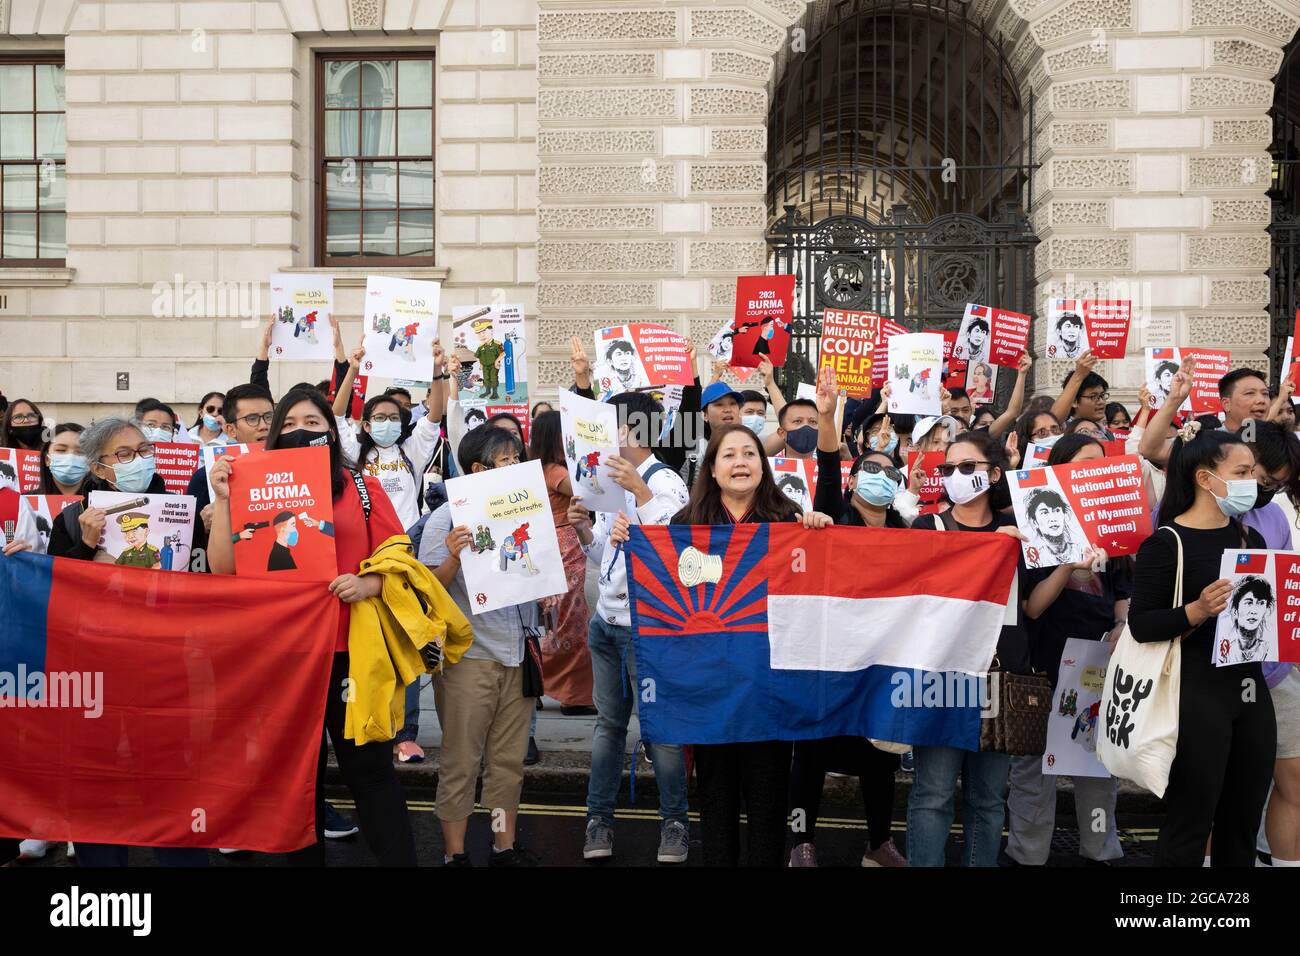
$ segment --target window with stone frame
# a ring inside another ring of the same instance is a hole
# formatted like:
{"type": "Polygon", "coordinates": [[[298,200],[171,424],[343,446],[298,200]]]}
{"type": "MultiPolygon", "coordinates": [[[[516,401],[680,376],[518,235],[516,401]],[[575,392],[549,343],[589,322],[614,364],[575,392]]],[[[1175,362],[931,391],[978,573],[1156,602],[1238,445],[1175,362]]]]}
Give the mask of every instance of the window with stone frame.
{"type": "Polygon", "coordinates": [[[317,263],[322,266],[374,265],[427,266],[434,264],[434,182],[435,80],[433,51],[322,53],[317,56],[316,175],[317,263]]]}
{"type": "Polygon", "coordinates": [[[0,57],[0,267],[64,266],[66,254],[66,129],[64,67],[61,54],[0,57]]]}

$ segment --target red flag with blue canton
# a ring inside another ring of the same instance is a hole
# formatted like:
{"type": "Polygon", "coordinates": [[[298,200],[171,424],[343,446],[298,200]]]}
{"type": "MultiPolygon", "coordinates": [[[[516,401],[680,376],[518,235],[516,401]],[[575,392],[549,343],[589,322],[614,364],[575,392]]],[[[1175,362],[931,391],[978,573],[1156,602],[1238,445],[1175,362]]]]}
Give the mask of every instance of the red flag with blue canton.
{"type": "Polygon", "coordinates": [[[1261,574],[1266,572],[1268,555],[1264,553],[1239,553],[1236,560],[1235,571],[1240,574],[1261,574]]]}

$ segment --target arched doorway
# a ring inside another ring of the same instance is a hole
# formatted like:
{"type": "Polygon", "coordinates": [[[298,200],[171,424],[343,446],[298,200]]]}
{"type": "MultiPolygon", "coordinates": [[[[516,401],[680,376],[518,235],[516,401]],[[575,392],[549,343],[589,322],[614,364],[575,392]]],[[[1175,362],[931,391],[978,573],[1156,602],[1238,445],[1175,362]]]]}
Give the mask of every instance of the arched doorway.
{"type": "Polygon", "coordinates": [[[1032,312],[1034,237],[1025,212],[1033,196],[1033,93],[1024,102],[1003,41],[970,18],[962,0],[826,0],[810,6],[801,21],[807,51],[791,51],[778,66],[768,123],[768,236],[771,272],[797,275],[795,339],[787,377],[808,379],[814,366],[822,310],[838,308],[878,312],[915,330],[955,328],[968,301],[1032,312]]]}
{"type": "Polygon", "coordinates": [[[1269,150],[1272,160],[1271,185],[1268,193],[1271,203],[1271,221],[1268,229],[1271,239],[1270,276],[1270,308],[1271,322],[1269,354],[1271,381],[1279,381],[1288,336],[1293,332],[1296,313],[1300,306],[1300,52],[1300,34],[1284,50],[1283,61],[1275,80],[1274,102],[1270,114],[1272,121],[1272,140],[1269,150]]]}

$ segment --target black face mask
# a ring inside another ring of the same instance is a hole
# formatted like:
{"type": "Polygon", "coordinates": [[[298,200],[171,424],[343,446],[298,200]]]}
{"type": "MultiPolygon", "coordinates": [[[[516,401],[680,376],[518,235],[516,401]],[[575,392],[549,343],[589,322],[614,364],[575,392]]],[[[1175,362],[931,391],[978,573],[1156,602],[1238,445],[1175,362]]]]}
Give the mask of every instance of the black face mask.
{"type": "Polygon", "coordinates": [[[37,424],[33,425],[12,426],[7,430],[10,439],[24,446],[33,447],[41,445],[42,425],[37,424]]]}
{"type": "Polygon", "coordinates": [[[282,433],[276,438],[275,449],[291,449],[320,446],[332,446],[331,436],[328,431],[320,432],[299,428],[291,432],[282,433]]]}
{"type": "Polygon", "coordinates": [[[1276,489],[1267,489],[1262,485],[1258,485],[1256,501],[1252,510],[1262,508],[1271,502],[1277,493],[1276,489]]]}

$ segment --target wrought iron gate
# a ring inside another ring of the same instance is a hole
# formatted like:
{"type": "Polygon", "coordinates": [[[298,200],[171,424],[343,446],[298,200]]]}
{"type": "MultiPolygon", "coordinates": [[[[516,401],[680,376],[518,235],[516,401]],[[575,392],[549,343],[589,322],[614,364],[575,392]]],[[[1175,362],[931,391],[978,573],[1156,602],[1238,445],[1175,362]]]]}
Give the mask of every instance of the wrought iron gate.
{"type": "Polygon", "coordinates": [[[1275,80],[1275,99],[1270,115],[1274,124],[1270,153],[1272,157],[1271,204],[1271,221],[1268,231],[1271,237],[1270,288],[1271,329],[1269,353],[1272,381],[1279,381],[1287,337],[1293,332],[1296,313],[1300,306],[1300,53],[1300,37],[1296,37],[1286,48],[1282,65],[1275,80]]]}
{"type": "Polygon", "coordinates": [[[969,16],[962,0],[831,0],[810,6],[801,24],[809,37],[807,51],[783,55],[769,117],[769,271],[797,276],[794,338],[781,386],[792,392],[795,382],[812,380],[824,308],[873,311],[913,329],[956,327],[969,301],[1032,313],[1034,235],[1023,209],[1033,193],[1033,93],[1023,106],[1000,36],[991,36],[969,16]]]}

